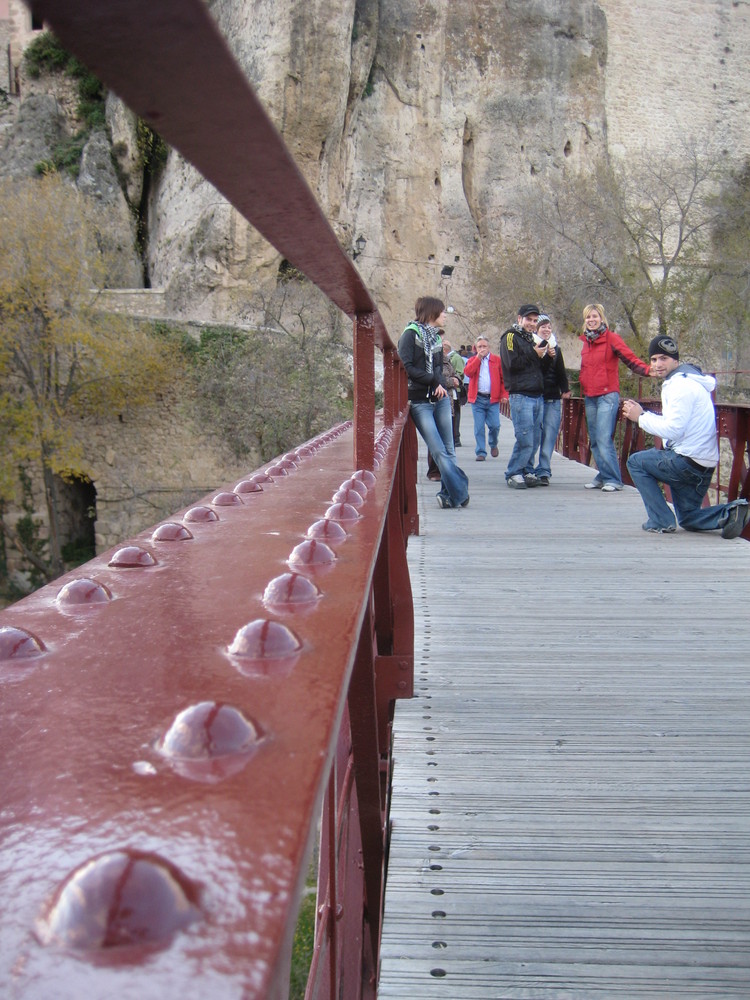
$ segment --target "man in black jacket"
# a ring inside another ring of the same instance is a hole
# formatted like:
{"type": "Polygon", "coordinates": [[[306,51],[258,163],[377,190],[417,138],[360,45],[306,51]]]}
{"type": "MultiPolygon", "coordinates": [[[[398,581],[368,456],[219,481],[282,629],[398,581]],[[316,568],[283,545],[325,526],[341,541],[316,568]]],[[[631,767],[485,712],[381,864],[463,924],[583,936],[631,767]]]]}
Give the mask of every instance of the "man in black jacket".
{"type": "Polygon", "coordinates": [[[535,337],[539,308],[527,303],[519,308],[517,322],[502,334],[500,345],[500,353],[505,387],[510,396],[510,408],[515,437],[515,441],[505,474],[508,487],[520,489],[537,486],[539,482],[533,471],[534,444],[537,432],[541,429],[544,399],[543,394],[544,388],[541,361],[547,350],[546,344],[540,346],[535,343],[535,337]]]}

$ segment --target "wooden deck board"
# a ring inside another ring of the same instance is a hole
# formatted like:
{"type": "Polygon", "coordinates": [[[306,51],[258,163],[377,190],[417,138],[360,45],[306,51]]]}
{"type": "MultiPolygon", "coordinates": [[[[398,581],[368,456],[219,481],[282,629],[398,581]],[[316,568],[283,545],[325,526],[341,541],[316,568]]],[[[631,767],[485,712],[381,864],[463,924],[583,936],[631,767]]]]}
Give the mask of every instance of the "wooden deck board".
{"type": "Polygon", "coordinates": [[[471,504],[464,511],[439,510],[420,457],[420,536],[409,543],[416,626],[415,698],[396,707],[392,831],[381,961],[380,1000],[550,998],[750,997],[750,666],[749,662],[750,546],[742,540],[723,541],[718,533],[653,536],[640,530],[645,514],[636,490],[609,495],[582,489],[591,471],[555,456],[551,487],[509,491],[502,476],[512,437],[510,425],[503,420],[500,459],[474,463],[473,448],[459,448],[459,460],[470,477],[471,504]]]}

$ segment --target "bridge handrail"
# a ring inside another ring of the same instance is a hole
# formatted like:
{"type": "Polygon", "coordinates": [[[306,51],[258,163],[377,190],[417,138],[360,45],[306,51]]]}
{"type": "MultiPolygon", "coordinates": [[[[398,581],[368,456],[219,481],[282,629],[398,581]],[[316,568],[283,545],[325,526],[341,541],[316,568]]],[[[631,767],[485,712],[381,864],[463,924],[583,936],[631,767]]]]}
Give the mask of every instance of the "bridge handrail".
{"type": "MultiPolygon", "coordinates": [[[[716,504],[750,495],[750,407],[746,404],[716,404],[717,436],[731,452],[731,461],[726,455],[717,467],[709,492],[716,504]]],[[[563,456],[590,465],[591,455],[586,425],[584,399],[576,397],[563,401],[563,416],[558,447],[563,456]]],[[[619,455],[623,482],[632,485],[626,464],[629,455],[648,446],[646,435],[636,424],[625,419],[620,411],[615,437],[619,455]]],[[[644,409],[661,412],[661,401],[648,397],[638,399],[644,409]]],[[[654,445],[661,448],[662,442],[656,437],[654,445]]]]}
{"type": "MultiPolygon", "coordinates": [[[[728,449],[731,458],[723,451],[707,496],[713,496],[716,504],[741,497],[750,499],[750,406],[746,404],[716,404],[716,420],[720,449],[728,449]]],[[[562,401],[562,419],[556,448],[563,456],[588,466],[592,457],[587,430],[584,398],[572,397],[562,401]]],[[[626,420],[620,410],[615,435],[623,483],[633,485],[627,469],[627,459],[632,453],[650,445],[644,432],[631,421],[626,420]]],[[[645,409],[661,412],[661,401],[648,396],[639,396],[638,400],[645,409]]],[[[507,399],[501,403],[501,411],[510,420],[510,405],[507,399]]],[[[657,437],[653,443],[657,448],[663,445],[657,437]]]]}
{"type": "Polygon", "coordinates": [[[272,1000],[286,996],[292,936],[320,806],[323,814],[315,956],[308,997],[375,997],[387,825],[393,699],[410,695],[413,675],[413,614],[405,550],[407,534],[416,532],[416,436],[407,416],[405,379],[396,351],[373,300],[200,0],[34,1],[31,6],[68,48],[205,176],[253,226],[354,321],[354,424],[334,429],[65,576],[0,614],[0,687],[3,698],[0,876],[12,905],[3,907],[0,990],[21,998],[41,995],[53,981],[56,997],[239,996],[272,1000]],[[383,414],[375,411],[375,348],[383,352],[383,414]]]}

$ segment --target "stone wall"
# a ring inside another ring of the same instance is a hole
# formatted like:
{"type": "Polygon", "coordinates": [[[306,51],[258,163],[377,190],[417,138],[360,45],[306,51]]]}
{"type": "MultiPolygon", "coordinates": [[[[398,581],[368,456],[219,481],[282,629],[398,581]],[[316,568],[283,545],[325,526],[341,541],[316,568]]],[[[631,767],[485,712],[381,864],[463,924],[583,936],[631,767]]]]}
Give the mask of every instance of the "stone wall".
{"type": "Polygon", "coordinates": [[[9,93],[11,85],[9,55],[9,50],[11,34],[8,0],[0,0],[0,89],[9,93]]]}
{"type": "Polygon", "coordinates": [[[608,50],[606,104],[610,153],[624,158],[643,146],[660,150],[675,147],[692,135],[711,136],[719,150],[725,150],[735,159],[750,153],[750,88],[747,83],[750,60],[750,6],[731,0],[679,0],[670,4],[659,0],[598,0],[607,17],[608,50]]]}

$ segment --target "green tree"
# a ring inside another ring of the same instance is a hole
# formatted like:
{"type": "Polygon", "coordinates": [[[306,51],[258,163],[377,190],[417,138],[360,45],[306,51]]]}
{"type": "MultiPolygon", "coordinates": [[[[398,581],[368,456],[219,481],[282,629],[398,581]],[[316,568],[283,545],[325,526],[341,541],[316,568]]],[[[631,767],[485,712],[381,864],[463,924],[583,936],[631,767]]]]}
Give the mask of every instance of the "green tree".
{"type": "MultiPolygon", "coordinates": [[[[59,525],[59,478],[70,479],[85,473],[87,417],[105,420],[118,411],[151,402],[161,386],[180,368],[170,347],[122,317],[103,313],[99,307],[100,292],[106,287],[111,264],[108,260],[105,219],[59,174],[36,179],[0,182],[0,424],[6,444],[0,466],[0,498],[11,501],[18,496],[17,469],[43,483],[47,517],[48,540],[45,571],[49,580],[64,570],[59,525]]],[[[39,568],[38,553],[31,552],[5,522],[0,522],[3,532],[39,568]]]]}

